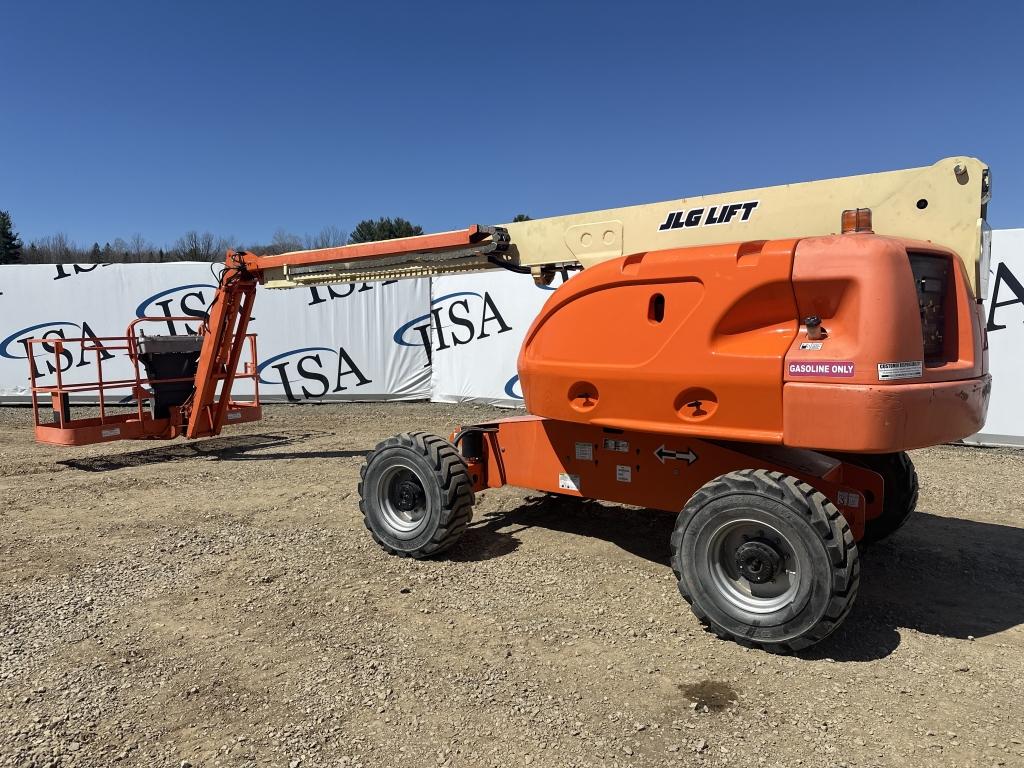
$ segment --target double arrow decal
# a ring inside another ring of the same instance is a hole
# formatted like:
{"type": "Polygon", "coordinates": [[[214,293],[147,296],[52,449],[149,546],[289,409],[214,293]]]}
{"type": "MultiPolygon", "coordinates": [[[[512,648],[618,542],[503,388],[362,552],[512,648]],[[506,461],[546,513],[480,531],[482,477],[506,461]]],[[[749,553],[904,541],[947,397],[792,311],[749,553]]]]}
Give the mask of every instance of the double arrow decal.
{"type": "Polygon", "coordinates": [[[654,453],[663,465],[666,459],[675,460],[686,461],[688,465],[693,464],[699,457],[688,448],[685,453],[666,449],[662,444],[654,453]]]}

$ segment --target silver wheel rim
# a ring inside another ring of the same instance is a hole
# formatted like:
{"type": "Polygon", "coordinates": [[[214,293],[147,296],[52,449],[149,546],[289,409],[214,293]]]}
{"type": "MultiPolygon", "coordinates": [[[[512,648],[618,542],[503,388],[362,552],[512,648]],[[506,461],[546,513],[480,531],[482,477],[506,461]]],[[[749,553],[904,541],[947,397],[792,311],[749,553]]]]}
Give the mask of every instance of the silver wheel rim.
{"type": "Polygon", "coordinates": [[[707,565],[710,571],[711,581],[721,596],[739,610],[755,614],[775,613],[795,600],[800,586],[800,563],[794,547],[777,528],[755,519],[737,519],[722,524],[709,538],[707,565]],[[770,580],[759,583],[744,577],[737,562],[737,551],[751,541],[773,549],[779,557],[779,564],[770,580]]]}
{"type": "Polygon", "coordinates": [[[394,464],[383,472],[377,487],[377,502],[385,523],[399,533],[408,534],[421,527],[427,516],[427,498],[423,484],[412,465],[403,462],[394,464]]]}

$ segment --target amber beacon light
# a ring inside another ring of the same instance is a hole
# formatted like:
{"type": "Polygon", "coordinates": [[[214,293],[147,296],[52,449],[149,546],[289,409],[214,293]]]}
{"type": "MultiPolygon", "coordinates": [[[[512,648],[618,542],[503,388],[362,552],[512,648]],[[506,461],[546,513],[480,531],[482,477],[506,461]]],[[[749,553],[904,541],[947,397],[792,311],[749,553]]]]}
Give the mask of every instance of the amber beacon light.
{"type": "Polygon", "coordinates": [[[842,212],[841,223],[841,230],[842,234],[850,234],[855,233],[872,234],[872,213],[870,208],[859,208],[857,209],[847,209],[842,212]]]}

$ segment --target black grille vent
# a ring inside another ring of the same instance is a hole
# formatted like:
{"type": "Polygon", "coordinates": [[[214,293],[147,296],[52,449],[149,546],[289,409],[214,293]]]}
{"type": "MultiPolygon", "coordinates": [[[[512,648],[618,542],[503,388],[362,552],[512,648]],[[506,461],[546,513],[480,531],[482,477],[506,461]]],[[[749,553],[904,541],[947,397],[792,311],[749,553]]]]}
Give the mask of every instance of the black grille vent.
{"type": "Polygon", "coordinates": [[[944,360],[946,319],[945,311],[949,274],[949,263],[947,259],[926,254],[918,254],[910,253],[909,257],[915,284],[920,313],[925,362],[938,362],[944,360]]]}

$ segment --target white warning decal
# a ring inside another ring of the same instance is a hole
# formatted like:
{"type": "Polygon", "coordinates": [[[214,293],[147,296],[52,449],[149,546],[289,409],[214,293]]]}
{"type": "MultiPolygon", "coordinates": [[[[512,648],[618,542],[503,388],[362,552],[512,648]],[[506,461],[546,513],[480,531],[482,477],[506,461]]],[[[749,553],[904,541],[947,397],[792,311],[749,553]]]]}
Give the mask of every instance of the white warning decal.
{"type": "Polygon", "coordinates": [[[837,496],[838,506],[851,509],[858,509],[861,505],[861,497],[859,493],[855,491],[839,490],[837,496]]]}
{"type": "Polygon", "coordinates": [[[580,491],[580,479],[579,475],[564,473],[559,473],[559,488],[565,490],[580,491]]]}
{"type": "Polygon", "coordinates": [[[616,465],[616,480],[620,482],[629,483],[631,482],[631,467],[627,465],[616,465]]]}
{"type": "Polygon", "coordinates": [[[575,442],[575,456],[576,460],[593,461],[593,451],[594,447],[592,443],[586,442],[575,442]]]}
{"type": "Polygon", "coordinates": [[[117,436],[121,434],[120,428],[112,428],[108,429],[101,429],[101,437],[104,438],[113,437],[117,436]]]}
{"type": "Polygon", "coordinates": [[[629,441],[617,440],[609,438],[604,438],[602,446],[605,450],[627,453],[629,450],[629,441]]]}
{"type": "Polygon", "coordinates": [[[882,381],[889,380],[920,378],[923,372],[923,361],[905,361],[897,362],[879,363],[877,367],[878,373],[878,380],[882,381]]]}
{"type": "Polygon", "coordinates": [[[806,350],[817,351],[821,350],[823,346],[823,342],[801,342],[799,348],[801,350],[806,350]]]}

